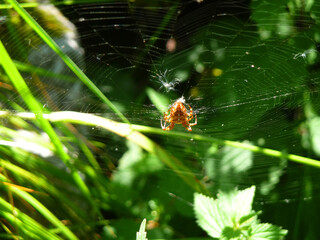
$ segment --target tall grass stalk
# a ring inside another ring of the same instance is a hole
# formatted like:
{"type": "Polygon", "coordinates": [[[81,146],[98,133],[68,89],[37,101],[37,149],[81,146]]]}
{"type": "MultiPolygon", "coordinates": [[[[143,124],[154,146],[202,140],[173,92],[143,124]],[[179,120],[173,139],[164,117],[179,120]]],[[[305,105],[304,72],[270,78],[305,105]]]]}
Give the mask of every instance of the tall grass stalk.
{"type": "Polygon", "coordinates": [[[84,182],[81,178],[77,170],[71,162],[71,158],[63,148],[63,145],[59,137],[55,132],[48,120],[43,117],[43,110],[40,104],[34,97],[28,87],[26,83],[20,74],[11,58],[0,40],[0,47],[1,63],[4,69],[12,83],[30,110],[35,113],[35,118],[39,124],[43,131],[45,131],[54,145],[57,154],[71,171],[72,176],[79,188],[92,204],[97,213],[99,213],[99,209],[95,205],[90,192],[88,188],[84,182]]]}

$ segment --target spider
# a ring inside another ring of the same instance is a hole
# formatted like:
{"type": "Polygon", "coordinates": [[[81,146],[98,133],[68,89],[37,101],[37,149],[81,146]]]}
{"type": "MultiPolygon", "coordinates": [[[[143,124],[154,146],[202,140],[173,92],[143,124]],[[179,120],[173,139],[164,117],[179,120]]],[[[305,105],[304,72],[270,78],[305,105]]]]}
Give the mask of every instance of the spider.
{"type": "Polygon", "coordinates": [[[183,98],[181,98],[177,100],[176,101],[168,111],[166,114],[164,111],[164,115],[163,120],[165,121],[163,125],[162,118],[161,121],[161,126],[163,130],[167,130],[168,131],[173,129],[175,124],[182,124],[184,128],[185,128],[189,131],[192,131],[191,126],[195,126],[197,123],[197,116],[195,113],[195,122],[193,123],[189,123],[193,118],[193,111],[189,104],[188,103],[189,110],[189,114],[184,104],[185,103],[183,98]],[[167,126],[166,127],[166,122],[171,123],[167,126]]]}

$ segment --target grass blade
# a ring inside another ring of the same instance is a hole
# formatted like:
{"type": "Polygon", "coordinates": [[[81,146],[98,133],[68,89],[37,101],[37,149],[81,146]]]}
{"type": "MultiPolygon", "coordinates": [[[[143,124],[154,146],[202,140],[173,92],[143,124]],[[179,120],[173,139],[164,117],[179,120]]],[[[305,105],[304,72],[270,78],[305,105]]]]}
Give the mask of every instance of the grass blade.
{"type": "MultiPolygon", "coordinates": [[[[104,125],[105,123],[109,123],[109,121],[115,124],[115,129],[116,127],[119,135],[123,131],[120,129],[125,129],[129,127],[132,131],[133,130],[141,132],[150,133],[188,139],[192,138],[193,140],[209,142],[219,144],[225,146],[229,146],[242,149],[248,150],[252,152],[264,154],[264,155],[279,158],[285,158],[291,161],[306,165],[315,167],[320,168],[320,161],[318,160],[294,154],[288,154],[277,150],[266,148],[261,147],[249,144],[245,142],[239,142],[227,140],[219,139],[203,135],[179,132],[175,131],[167,132],[169,131],[163,131],[162,129],[139,125],[128,125],[123,123],[119,123],[110,120],[84,113],[72,112],[54,112],[50,114],[45,114],[45,118],[53,122],[61,122],[65,121],[68,122],[93,126],[97,125],[109,130],[115,133],[115,130],[109,129],[108,124],[104,125]],[[95,119],[95,118],[99,118],[104,119],[104,121],[95,119]]],[[[35,116],[31,113],[19,113],[14,115],[19,117],[27,119],[35,119],[35,116]]],[[[4,111],[0,112],[0,117],[7,117],[11,113],[4,111]]]]}
{"type": "MultiPolygon", "coordinates": [[[[90,114],[81,113],[75,112],[54,112],[49,114],[43,114],[47,119],[53,122],[68,122],[77,124],[81,124],[89,126],[94,126],[103,128],[129,140],[135,143],[147,151],[155,155],[169,167],[176,172],[179,177],[196,191],[206,193],[205,187],[202,184],[190,170],[180,161],[169,154],[162,148],[147,137],[139,132],[133,129],[130,124],[121,123],[90,114]]],[[[32,113],[19,113],[14,115],[27,119],[34,119],[35,115],[32,113]]],[[[0,118],[5,116],[5,112],[0,112],[0,118]]]]}
{"type": "Polygon", "coordinates": [[[61,223],[59,219],[55,217],[55,215],[51,212],[42,204],[30,194],[13,186],[7,186],[9,189],[11,191],[20,197],[31,205],[36,209],[50,222],[59,229],[60,229],[61,233],[65,235],[68,239],[76,240],[78,239],[66,226],[61,223]]]}
{"type": "Polygon", "coordinates": [[[126,123],[131,123],[127,119],[99,89],[82,71],[59,47],[51,37],[47,33],[31,16],[31,15],[14,0],[8,0],[8,1],[22,18],[26,21],[29,25],[39,36],[53,51],[57,53],[66,64],[85,85],[101,100],[113,111],[119,116],[122,121],[126,123]]]}
{"type": "Polygon", "coordinates": [[[53,185],[44,177],[34,173],[26,170],[8,161],[6,161],[2,159],[0,159],[0,166],[6,170],[19,177],[30,184],[30,183],[37,188],[43,189],[46,192],[60,200],[66,205],[68,206],[68,211],[72,215],[76,217],[81,223],[84,223],[85,216],[85,212],[77,206],[61,191],[58,189],[53,185]]]}
{"type": "Polygon", "coordinates": [[[37,100],[35,99],[24,80],[18,71],[15,65],[6,50],[0,39],[0,49],[1,63],[5,71],[13,84],[27,105],[30,110],[35,113],[36,119],[40,125],[43,130],[47,133],[50,139],[54,145],[57,153],[71,171],[71,174],[74,180],[82,192],[88,199],[92,204],[98,214],[100,214],[98,209],[92,198],[89,189],[81,178],[79,174],[70,161],[70,156],[64,151],[63,146],[59,138],[50,124],[43,116],[43,111],[41,106],[37,100]]]}
{"type": "Polygon", "coordinates": [[[49,230],[18,209],[16,208],[13,209],[11,204],[7,202],[2,198],[0,196],[0,216],[7,220],[13,225],[17,227],[24,235],[26,237],[23,239],[38,239],[57,240],[61,240],[62,238],[55,234],[50,232],[49,230]]]}

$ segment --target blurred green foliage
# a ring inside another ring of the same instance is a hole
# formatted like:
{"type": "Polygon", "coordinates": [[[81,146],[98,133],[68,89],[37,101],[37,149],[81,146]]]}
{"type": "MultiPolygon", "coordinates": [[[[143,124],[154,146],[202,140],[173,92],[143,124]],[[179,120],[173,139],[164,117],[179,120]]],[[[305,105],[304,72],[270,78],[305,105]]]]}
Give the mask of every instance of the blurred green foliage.
{"type": "Polygon", "coordinates": [[[290,153],[318,160],[320,152],[319,46],[320,40],[320,4],[313,0],[193,1],[138,1],[52,1],[52,5],[45,5],[35,2],[21,3],[43,29],[35,25],[37,31],[46,31],[57,44],[58,50],[52,50],[9,4],[0,3],[0,39],[3,44],[0,73],[0,192],[0,238],[47,239],[134,239],[140,226],[140,239],[144,239],[144,231],[148,232],[148,239],[208,239],[207,235],[214,237],[239,238],[240,231],[270,239],[279,239],[285,234],[278,225],[288,230],[288,239],[319,239],[319,168],[308,166],[307,162],[294,163],[285,155],[290,153]],[[170,132],[161,131],[160,119],[174,101],[183,96],[198,116],[198,125],[193,127],[193,135],[178,125],[170,132]],[[228,220],[235,214],[236,229],[227,224],[213,235],[209,230],[220,213],[228,220]],[[41,118],[41,114],[66,110],[58,120],[48,114],[49,126],[36,120],[41,118]],[[78,67],[71,71],[60,58],[59,51],[69,56],[78,67]],[[251,146],[261,147],[261,151],[224,144],[227,139],[251,146]],[[90,114],[81,115],[82,119],[73,122],[76,113],[93,113],[102,117],[96,125],[90,114]],[[284,153],[273,158],[264,148],[274,149],[284,153]],[[201,198],[211,202],[201,209],[197,202],[201,198]],[[234,200],[237,204],[233,212],[224,212],[234,200]],[[216,209],[216,214],[206,210],[216,204],[225,206],[216,209]],[[195,189],[208,197],[203,196],[194,202],[195,189]],[[16,114],[33,111],[36,115],[20,117],[16,114]],[[256,212],[252,213],[252,208],[261,213],[259,217],[264,224],[258,223],[256,212]],[[248,207],[244,214],[236,214],[242,207],[248,207]],[[7,62],[3,60],[5,51],[11,56],[7,62]],[[29,94],[26,83],[34,100],[24,98],[29,94]],[[239,201],[238,194],[250,192],[239,201]],[[120,124],[121,119],[136,125],[120,124]],[[240,227],[246,220],[251,226],[240,227]],[[90,80],[84,84],[77,78],[90,80]],[[269,231],[271,238],[263,234],[269,231]]]}

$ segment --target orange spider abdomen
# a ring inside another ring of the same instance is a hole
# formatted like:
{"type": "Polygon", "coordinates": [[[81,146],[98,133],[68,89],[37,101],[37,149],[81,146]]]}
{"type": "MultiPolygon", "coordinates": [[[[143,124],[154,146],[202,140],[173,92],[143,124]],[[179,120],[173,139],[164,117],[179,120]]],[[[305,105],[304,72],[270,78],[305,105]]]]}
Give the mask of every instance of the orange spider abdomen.
{"type": "Polygon", "coordinates": [[[171,115],[172,121],[177,124],[182,124],[184,122],[187,117],[187,111],[184,105],[180,102],[176,102],[172,108],[171,107],[171,112],[175,114],[173,114],[171,115]]]}
{"type": "Polygon", "coordinates": [[[184,99],[178,99],[170,108],[168,112],[166,113],[164,112],[163,120],[165,121],[164,125],[161,118],[161,126],[163,130],[168,130],[166,131],[172,130],[175,124],[182,124],[184,128],[185,128],[189,131],[192,131],[191,127],[196,125],[197,123],[197,116],[195,113],[194,116],[193,115],[193,111],[189,104],[189,114],[184,104],[184,99]],[[194,118],[195,116],[195,122],[190,124],[190,120],[194,118]],[[168,127],[165,123],[169,123],[168,127]]]}

